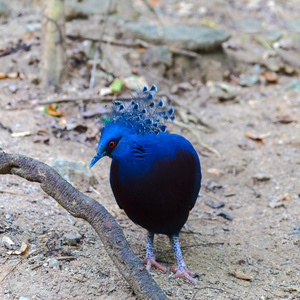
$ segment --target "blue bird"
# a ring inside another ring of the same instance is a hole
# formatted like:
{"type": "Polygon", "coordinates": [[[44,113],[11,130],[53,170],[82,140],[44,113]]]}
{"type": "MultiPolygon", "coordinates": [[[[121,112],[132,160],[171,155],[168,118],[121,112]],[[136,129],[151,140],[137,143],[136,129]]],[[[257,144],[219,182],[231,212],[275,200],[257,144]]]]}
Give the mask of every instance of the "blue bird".
{"type": "Polygon", "coordinates": [[[194,274],[187,269],[182,256],[178,238],[180,230],[188,219],[189,213],[195,204],[200,189],[202,176],[199,158],[195,150],[189,141],[180,135],[167,133],[165,122],[169,119],[174,120],[174,109],[169,107],[165,108],[163,100],[153,97],[157,89],[153,84],[149,91],[147,87],[136,97],[127,102],[118,100],[113,102],[113,110],[110,117],[105,120],[96,154],[89,165],[90,169],[102,156],[109,156],[112,160],[110,171],[110,182],[113,193],[120,208],[124,210],[130,219],[137,224],[148,230],[146,256],[143,262],[149,272],[152,265],[162,270],[166,269],[156,262],[153,252],[153,244],[154,234],[164,234],[169,237],[177,262],[177,266],[174,270],[176,278],[182,275],[190,281],[197,283],[195,279],[190,276],[194,274]]]}

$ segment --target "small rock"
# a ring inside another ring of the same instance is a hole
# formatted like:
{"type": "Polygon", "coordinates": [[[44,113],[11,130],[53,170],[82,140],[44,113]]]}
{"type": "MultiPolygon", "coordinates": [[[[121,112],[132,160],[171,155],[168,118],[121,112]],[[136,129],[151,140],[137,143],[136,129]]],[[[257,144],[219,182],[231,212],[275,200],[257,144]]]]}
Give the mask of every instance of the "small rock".
{"type": "Polygon", "coordinates": [[[285,207],[285,204],[282,202],[271,202],[270,201],[269,206],[274,209],[275,208],[285,207]]]}
{"type": "Polygon", "coordinates": [[[125,35],[129,35],[128,38],[140,39],[159,45],[165,45],[193,51],[205,52],[220,49],[222,43],[228,40],[231,35],[229,31],[223,30],[219,30],[208,28],[203,28],[195,26],[162,26],[148,25],[137,23],[125,24],[125,35]]]}
{"type": "Polygon", "coordinates": [[[130,65],[125,57],[125,54],[121,51],[113,50],[115,51],[107,51],[105,55],[105,59],[102,63],[104,68],[109,72],[113,73],[117,78],[123,78],[131,76],[132,74],[130,65]]]}
{"type": "Polygon", "coordinates": [[[246,87],[255,85],[258,81],[258,76],[255,74],[250,75],[246,74],[241,74],[239,78],[240,78],[239,83],[241,86],[246,87]]]}
{"type": "Polygon", "coordinates": [[[216,182],[212,180],[208,180],[206,184],[205,185],[206,190],[212,191],[214,192],[218,190],[223,188],[223,185],[219,184],[216,182]]]}
{"type": "Polygon", "coordinates": [[[5,2],[0,0],[0,17],[9,17],[10,13],[11,13],[11,9],[4,3],[5,2]]]}
{"type": "Polygon", "coordinates": [[[11,84],[11,86],[10,84],[8,88],[10,92],[14,94],[15,93],[17,92],[18,88],[16,85],[11,84]]]}
{"type": "Polygon", "coordinates": [[[274,44],[272,43],[276,42],[282,38],[283,34],[283,32],[279,30],[264,30],[262,34],[263,39],[269,44],[274,44]]]}
{"type": "Polygon", "coordinates": [[[232,20],[232,23],[235,28],[239,31],[243,32],[244,33],[257,33],[261,31],[261,21],[259,20],[247,18],[248,19],[238,20],[232,20]]]}
{"type": "Polygon", "coordinates": [[[280,196],[279,197],[277,200],[279,202],[286,201],[290,201],[292,198],[291,194],[287,193],[284,194],[280,196]]]}
{"type": "Polygon", "coordinates": [[[61,265],[61,262],[54,258],[50,258],[52,259],[49,259],[48,263],[48,267],[51,268],[56,267],[61,265]]]}
{"type": "Polygon", "coordinates": [[[300,19],[289,20],[287,19],[288,20],[283,20],[283,23],[290,31],[300,33],[300,19]]]}
{"type": "Polygon", "coordinates": [[[224,225],[222,226],[223,230],[224,231],[229,231],[229,227],[224,225]]]}
{"type": "Polygon", "coordinates": [[[72,232],[70,233],[66,233],[63,235],[63,239],[65,243],[71,246],[75,246],[79,243],[80,243],[81,238],[82,240],[82,235],[77,232],[72,232]]]}
{"type": "Polygon", "coordinates": [[[253,181],[263,182],[268,181],[273,177],[269,174],[257,173],[259,174],[255,174],[252,178],[255,180],[253,181]]]}
{"type": "Polygon", "coordinates": [[[2,238],[2,242],[5,248],[9,249],[10,250],[14,247],[12,246],[16,244],[11,240],[12,239],[8,236],[3,236],[2,238]]]}
{"type": "Polygon", "coordinates": [[[64,178],[64,179],[69,181],[77,187],[81,189],[82,190],[83,189],[88,190],[89,186],[95,185],[97,182],[97,180],[94,174],[88,167],[81,163],[75,161],[59,158],[58,159],[49,164],[64,178]]]}
{"type": "Polygon", "coordinates": [[[296,138],[292,139],[290,143],[292,144],[290,145],[296,146],[300,146],[300,137],[298,138],[296,138]]]}
{"type": "Polygon", "coordinates": [[[170,51],[168,46],[164,45],[162,46],[155,46],[146,50],[142,55],[142,60],[143,64],[148,65],[156,65],[161,64],[165,65],[169,67],[172,65],[172,54],[170,51]]]}
{"type": "Polygon", "coordinates": [[[134,90],[139,90],[141,86],[149,86],[145,77],[144,76],[140,76],[134,77],[131,76],[127,78],[124,78],[123,82],[125,86],[129,89],[134,90]]]}
{"type": "Polygon", "coordinates": [[[222,212],[217,213],[217,216],[220,216],[228,220],[233,220],[233,218],[229,213],[225,211],[220,211],[222,212]]]}
{"type": "MultiPolygon", "coordinates": [[[[84,1],[72,0],[68,0],[70,1],[66,1],[66,5],[65,10],[66,20],[69,21],[75,19],[87,19],[90,15],[101,14],[105,14],[107,9],[107,5],[108,1],[106,0],[88,0],[84,1]]],[[[111,6],[109,14],[110,13],[114,12],[114,8],[112,7],[111,6]]]]}
{"type": "Polygon", "coordinates": [[[205,202],[206,205],[212,208],[217,209],[221,208],[225,206],[225,203],[221,201],[216,203],[214,203],[211,201],[207,199],[205,202]]]}
{"type": "Polygon", "coordinates": [[[222,82],[218,82],[208,81],[207,84],[208,90],[209,88],[209,93],[211,97],[217,98],[221,101],[225,101],[232,100],[238,96],[239,92],[239,90],[237,86],[228,83],[222,82]]]}

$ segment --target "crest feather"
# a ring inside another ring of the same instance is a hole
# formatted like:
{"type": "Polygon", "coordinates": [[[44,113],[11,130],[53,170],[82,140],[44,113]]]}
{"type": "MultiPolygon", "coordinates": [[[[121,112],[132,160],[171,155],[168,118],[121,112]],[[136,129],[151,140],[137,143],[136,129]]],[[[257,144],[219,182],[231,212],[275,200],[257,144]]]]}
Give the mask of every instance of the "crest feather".
{"type": "Polygon", "coordinates": [[[138,93],[130,99],[120,100],[122,99],[117,100],[113,102],[113,109],[111,114],[109,123],[122,123],[133,128],[137,129],[139,133],[143,133],[152,132],[157,133],[166,131],[167,126],[163,124],[168,120],[175,120],[174,112],[174,108],[170,106],[164,107],[164,101],[154,95],[158,88],[154,85],[149,89],[145,86],[142,91],[138,93]]]}

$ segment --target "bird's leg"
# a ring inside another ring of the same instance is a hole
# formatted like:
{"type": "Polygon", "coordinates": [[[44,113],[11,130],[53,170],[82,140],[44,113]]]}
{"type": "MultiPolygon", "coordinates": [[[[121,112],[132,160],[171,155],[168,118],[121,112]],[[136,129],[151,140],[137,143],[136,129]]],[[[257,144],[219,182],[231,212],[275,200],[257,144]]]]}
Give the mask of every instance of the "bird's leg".
{"type": "Polygon", "coordinates": [[[146,256],[144,260],[143,258],[143,263],[147,264],[146,268],[149,272],[152,265],[161,270],[165,271],[166,269],[155,261],[155,257],[153,253],[153,245],[154,233],[148,231],[147,236],[147,245],[146,256]]]}
{"type": "Polygon", "coordinates": [[[169,237],[170,239],[171,245],[173,249],[176,259],[177,263],[177,267],[172,269],[175,273],[172,278],[176,278],[183,275],[186,279],[194,283],[195,283],[199,282],[190,276],[191,275],[195,274],[194,273],[188,270],[184,262],[180,248],[178,237],[177,235],[173,235],[169,237]]]}

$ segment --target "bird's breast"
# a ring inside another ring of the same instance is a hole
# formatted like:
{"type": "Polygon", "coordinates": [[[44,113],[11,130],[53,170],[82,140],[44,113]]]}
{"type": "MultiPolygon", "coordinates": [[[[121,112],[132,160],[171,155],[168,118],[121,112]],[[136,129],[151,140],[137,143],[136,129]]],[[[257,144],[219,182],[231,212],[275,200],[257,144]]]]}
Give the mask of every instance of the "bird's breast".
{"type": "Polygon", "coordinates": [[[186,221],[190,210],[193,206],[196,200],[200,188],[201,174],[199,159],[193,152],[184,150],[177,150],[174,156],[167,156],[157,157],[151,156],[141,157],[127,156],[113,160],[111,166],[111,172],[110,179],[113,192],[119,206],[124,209],[130,219],[148,230],[155,233],[173,234],[178,233],[186,221]]]}

